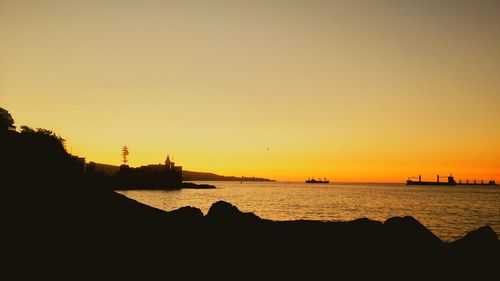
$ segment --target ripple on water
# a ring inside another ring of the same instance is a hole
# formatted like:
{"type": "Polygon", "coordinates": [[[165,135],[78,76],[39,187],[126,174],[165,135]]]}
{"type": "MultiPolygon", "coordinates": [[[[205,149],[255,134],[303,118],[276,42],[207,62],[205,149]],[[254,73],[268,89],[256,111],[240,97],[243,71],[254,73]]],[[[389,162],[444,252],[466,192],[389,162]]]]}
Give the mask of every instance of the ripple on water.
{"type": "Polygon", "coordinates": [[[275,220],[288,220],[305,219],[334,221],[355,219],[362,217],[383,221],[390,217],[412,215],[442,239],[448,241],[454,240],[479,227],[489,225],[499,234],[500,230],[500,187],[410,187],[400,184],[332,184],[320,187],[299,183],[268,183],[210,182],[216,185],[218,189],[206,190],[187,189],[178,191],[121,191],[124,195],[154,207],[169,211],[185,206],[199,207],[205,215],[213,203],[222,200],[232,203],[242,211],[253,212],[263,218],[275,220]]]}

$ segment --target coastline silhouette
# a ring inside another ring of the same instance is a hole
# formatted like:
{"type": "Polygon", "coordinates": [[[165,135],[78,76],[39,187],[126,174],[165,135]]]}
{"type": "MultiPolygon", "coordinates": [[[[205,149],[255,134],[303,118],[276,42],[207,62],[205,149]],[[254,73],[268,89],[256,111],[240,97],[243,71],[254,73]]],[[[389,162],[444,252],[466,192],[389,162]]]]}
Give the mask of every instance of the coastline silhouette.
{"type": "MultiPolygon", "coordinates": [[[[71,276],[79,273],[90,276],[130,277],[131,272],[144,275],[152,274],[194,276],[223,276],[227,274],[243,274],[247,277],[271,276],[283,278],[298,277],[318,278],[322,276],[362,276],[368,272],[373,277],[427,276],[432,273],[434,277],[452,278],[472,274],[476,279],[495,274],[500,260],[500,243],[497,235],[488,225],[472,231],[462,238],[450,243],[444,242],[413,217],[395,217],[382,222],[362,218],[347,222],[293,221],[272,221],[263,219],[252,213],[241,212],[236,206],[224,201],[215,202],[205,216],[198,208],[188,206],[169,212],[162,211],[135,201],[115,192],[110,184],[111,177],[98,175],[94,169],[86,170],[84,159],[70,154],[65,150],[63,138],[50,130],[21,126],[19,133],[8,110],[0,109],[0,151],[2,159],[0,168],[6,214],[3,230],[7,244],[4,253],[7,258],[6,268],[20,276],[71,276]]],[[[125,168],[126,173],[150,173],[140,169],[132,172],[125,168]]],[[[166,161],[165,166],[176,167],[170,162],[166,161]]],[[[169,177],[179,183],[179,176],[169,177]]]]}

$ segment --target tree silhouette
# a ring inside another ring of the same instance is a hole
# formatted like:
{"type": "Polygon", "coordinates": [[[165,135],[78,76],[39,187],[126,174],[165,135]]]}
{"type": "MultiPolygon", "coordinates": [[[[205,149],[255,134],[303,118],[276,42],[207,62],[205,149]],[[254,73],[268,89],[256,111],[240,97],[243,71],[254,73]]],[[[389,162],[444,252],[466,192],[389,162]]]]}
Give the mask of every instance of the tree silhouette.
{"type": "Polygon", "coordinates": [[[127,165],[128,160],[127,158],[129,154],[128,148],[127,146],[123,146],[122,151],[123,164],[126,165],[127,165]]]}
{"type": "Polygon", "coordinates": [[[10,113],[6,110],[0,107],[0,130],[15,130],[14,121],[10,113]]]}
{"type": "Polygon", "coordinates": [[[25,125],[24,125],[20,127],[22,133],[32,133],[32,134],[36,133],[36,131],[30,127],[25,125]]]}
{"type": "Polygon", "coordinates": [[[34,135],[48,138],[53,140],[54,141],[59,143],[64,146],[65,140],[65,139],[58,135],[54,132],[50,130],[41,128],[32,129],[31,127],[23,125],[22,127],[21,125],[21,134],[28,135],[34,135]]]}

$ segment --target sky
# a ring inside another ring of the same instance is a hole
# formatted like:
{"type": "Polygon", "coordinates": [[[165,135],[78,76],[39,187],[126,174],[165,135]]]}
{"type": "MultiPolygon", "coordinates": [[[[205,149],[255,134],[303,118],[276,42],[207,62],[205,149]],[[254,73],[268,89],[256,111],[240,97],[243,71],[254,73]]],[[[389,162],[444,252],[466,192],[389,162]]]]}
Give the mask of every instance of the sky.
{"type": "Polygon", "coordinates": [[[122,145],[130,147],[129,165],[134,166],[163,162],[169,153],[183,169],[239,176],[260,176],[285,181],[302,181],[310,177],[328,178],[332,181],[404,182],[409,176],[423,175],[424,179],[434,180],[436,174],[453,174],[456,179],[500,179],[500,1],[209,1],[107,1],[48,1],[0,0],[0,105],[13,115],[17,126],[26,125],[51,129],[67,140],[66,145],[70,153],[85,157],[89,161],[120,165],[122,145]]]}

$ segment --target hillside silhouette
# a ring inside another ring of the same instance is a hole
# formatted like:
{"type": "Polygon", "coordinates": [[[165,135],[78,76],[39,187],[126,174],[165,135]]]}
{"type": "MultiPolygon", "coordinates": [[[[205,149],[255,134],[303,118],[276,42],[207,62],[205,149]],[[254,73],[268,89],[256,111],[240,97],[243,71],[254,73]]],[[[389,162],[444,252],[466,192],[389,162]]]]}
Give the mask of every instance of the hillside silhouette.
{"type": "Polygon", "coordinates": [[[237,207],[223,201],[215,202],[205,216],[198,208],[188,206],[169,212],[162,211],[137,202],[115,192],[106,184],[83,172],[80,159],[66,152],[62,138],[50,130],[24,127],[18,131],[6,113],[2,113],[3,123],[0,133],[1,177],[3,194],[2,210],[5,218],[2,222],[3,248],[5,274],[12,274],[19,279],[36,278],[71,279],[76,276],[86,278],[137,278],[146,279],[153,276],[167,278],[174,276],[210,278],[296,278],[315,279],[325,276],[333,278],[345,275],[355,277],[362,276],[405,279],[409,277],[458,278],[467,276],[477,280],[496,273],[500,258],[500,244],[497,234],[488,226],[472,231],[463,238],[451,243],[443,242],[424,226],[412,217],[397,217],[380,222],[362,218],[347,222],[294,221],[272,221],[261,218],[252,213],[241,212],[237,207]]]}
{"type": "MultiPolygon", "coordinates": [[[[195,171],[183,170],[182,175],[182,179],[185,181],[262,181],[264,182],[273,181],[275,180],[265,178],[257,177],[246,177],[226,176],[208,172],[199,172],[195,171]]],[[[119,171],[120,167],[115,165],[106,164],[98,163],[94,163],[96,171],[110,176],[115,174],[119,171]]]]}

